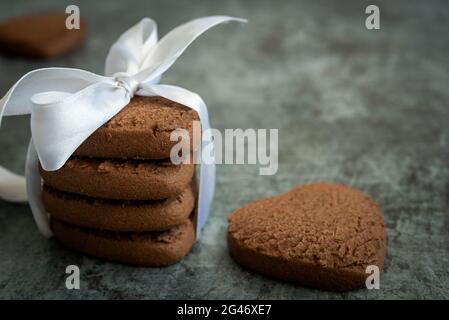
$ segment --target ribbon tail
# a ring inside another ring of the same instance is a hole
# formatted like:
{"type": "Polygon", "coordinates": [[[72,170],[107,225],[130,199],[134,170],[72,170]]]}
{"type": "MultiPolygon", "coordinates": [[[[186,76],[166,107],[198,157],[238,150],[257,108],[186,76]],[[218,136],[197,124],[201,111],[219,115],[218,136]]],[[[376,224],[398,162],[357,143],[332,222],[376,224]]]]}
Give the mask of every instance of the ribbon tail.
{"type": "Polygon", "coordinates": [[[22,176],[14,173],[8,170],[1,166],[0,167],[0,198],[7,201],[14,202],[27,202],[27,195],[25,182],[25,178],[22,176]]]}
{"type": "Polygon", "coordinates": [[[186,106],[198,112],[201,124],[202,133],[200,161],[199,193],[197,207],[198,212],[197,217],[197,224],[196,228],[197,238],[199,238],[202,229],[207,219],[213,199],[215,190],[215,175],[216,171],[215,164],[215,160],[214,145],[210,129],[208,113],[206,105],[199,95],[195,93],[180,87],[169,85],[149,85],[143,84],[138,95],[157,95],[186,106]]]}
{"type": "Polygon", "coordinates": [[[34,146],[33,140],[31,138],[29,145],[27,154],[25,171],[26,175],[26,187],[28,195],[28,201],[36,224],[39,230],[44,236],[48,238],[52,236],[53,234],[50,228],[49,221],[49,216],[46,211],[42,202],[42,183],[39,171],[39,160],[38,155],[34,146]]]}

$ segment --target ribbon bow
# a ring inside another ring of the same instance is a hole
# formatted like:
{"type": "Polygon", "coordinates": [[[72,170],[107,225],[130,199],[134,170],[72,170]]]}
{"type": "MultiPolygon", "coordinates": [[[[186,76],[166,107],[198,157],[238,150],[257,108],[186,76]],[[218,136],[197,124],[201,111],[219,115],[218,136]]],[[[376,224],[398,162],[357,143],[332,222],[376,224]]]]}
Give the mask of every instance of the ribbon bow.
{"type": "MultiPolygon", "coordinates": [[[[60,169],[72,154],[89,136],[126,106],[134,95],[151,96],[157,95],[184,105],[198,112],[203,132],[209,129],[208,111],[205,104],[199,95],[178,86],[158,84],[161,76],[199,35],[216,25],[230,21],[246,22],[245,20],[226,16],[211,16],[193,20],[174,29],[158,41],[156,22],[146,17],[121,35],[111,48],[106,59],[105,77],[81,69],[65,68],[45,68],[32,71],[23,76],[7,93],[0,101],[0,123],[3,116],[31,114],[31,138],[28,150],[25,170],[26,188],[22,177],[15,175],[0,166],[0,196],[11,201],[28,201],[38,228],[45,237],[52,236],[48,221],[48,216],[41,201],[41,181],[38,170],[39,160],[44,170],[51,171],[60,169]]],[[[202,164],[200,171],[197,230],[198,234],[207,216],[212,199],[214,189],[215,169],[214,164],[202,164]]],[[[203,137],[203,147],[212,142],[209,137],[203,137]]]]}

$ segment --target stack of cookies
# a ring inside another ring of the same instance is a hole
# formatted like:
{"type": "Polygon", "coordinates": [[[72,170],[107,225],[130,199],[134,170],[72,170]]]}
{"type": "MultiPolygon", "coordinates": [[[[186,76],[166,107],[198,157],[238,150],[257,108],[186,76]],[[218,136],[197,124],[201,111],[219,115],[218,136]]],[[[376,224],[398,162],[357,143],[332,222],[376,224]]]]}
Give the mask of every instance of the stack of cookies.
{"type": "Polygon", "coordinates": [[[39,169],[43,180],[43,200],[46,210],[50,215],[51,227],[56,237],[68,247],[99,258],[131,264],[149,266],[164,266],[177,262],[189,252],[194,242],[195,232],[193,215],[196,199],[193,182],[194,164],[185,164],[175,165],[170,160],[170,151],[177,141],[170,141],[170,133],[177,128],[186,129],[192,137],[193,121],[198,121],[198,114],[189,108],[161,97],[134,97],[124,109],[90,136],[76,151],[61,169],[52,172],[39,169]]]}

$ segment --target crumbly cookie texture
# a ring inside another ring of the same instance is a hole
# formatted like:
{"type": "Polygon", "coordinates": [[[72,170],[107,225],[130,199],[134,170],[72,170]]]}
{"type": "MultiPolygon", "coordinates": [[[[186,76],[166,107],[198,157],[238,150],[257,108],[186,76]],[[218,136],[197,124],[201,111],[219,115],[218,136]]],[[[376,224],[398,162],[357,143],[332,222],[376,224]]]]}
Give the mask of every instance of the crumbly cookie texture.
{"type": "Polygon", "coordinates": [[[44,185],[42,194],[44,206],[49,214],[53,217],[61,221],[82,227],[86,227],[124,232],[129,231],[139,232],[152,231],[164,231],[183,223],[191,214],[195,205],[195,198],[194,193],[190,184],[179,196],[161,200],[150,200],[146,201],[138,200],[130,200],[126,201],[87,197],[57,190],[46,185],[44,185]]]}
{"type": "Polygon", "coordinates": [[[75,151],[74,155],[82,156],[106,158],[129,158],[158,159],[169,158],[172,147],[178,143],[178,141],[170,141],[170,134],[177,129],[184,129],[189,133],[191,148],[191,153],[197,148],[199,139],[194,139],[193,132],[193,121],[199,121],[199,117],[197,112],[185,106],[158,96],[152,97],[147,97],[135,96],[126,107],[109,121],[97,130],[75,151]]]}
{"type": "Polygon", "coordinates": [[[111,159],[83,158],[71,157],[62,168],[56,171],[46,171],[40,168],[41,175],[46,184],[59,190],[92,197],[122,200],[156,200],[174,197],[182,193],[191,182],[194,174],[194,164],[173,165],[169,160],[129,160],[111,159]]]}
{"type": "Polygon", "coordinates": [[[256,201],[232,213],[229,218],[228,239],[229,249],[232,256],[238,263],[253,270],[278,278],[328,290],[347,290],[364,287],[367,275],[365,271],[368,265],[376,265],[382,270],[386,248],[386,239],[382,214],[380,208],[370,197],[359,191],[342,184],[328,183],[315,183],[297,187],[281,195],[256,201]]]}

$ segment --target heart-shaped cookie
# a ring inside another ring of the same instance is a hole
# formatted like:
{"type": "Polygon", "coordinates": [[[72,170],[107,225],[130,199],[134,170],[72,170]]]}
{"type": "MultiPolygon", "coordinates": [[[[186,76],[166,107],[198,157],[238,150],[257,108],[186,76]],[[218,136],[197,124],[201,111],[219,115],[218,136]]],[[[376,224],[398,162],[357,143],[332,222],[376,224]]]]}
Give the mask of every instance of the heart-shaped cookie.
{"type": "Polygon", "coordinates": [[[330,183],[315,183],[299,186],[281,195],[256,201],[232,213],[229,218],[228,243],[230,254],[237,263],[254,271],[277,278],[327,290],[349,290],[364,287],[369,274],[365,272],[368,265],[375,265],[382,271],[386,249],[386,238],[383,218],[380,208],[370,197],[359,191],[342,184],[330,183]]]}

